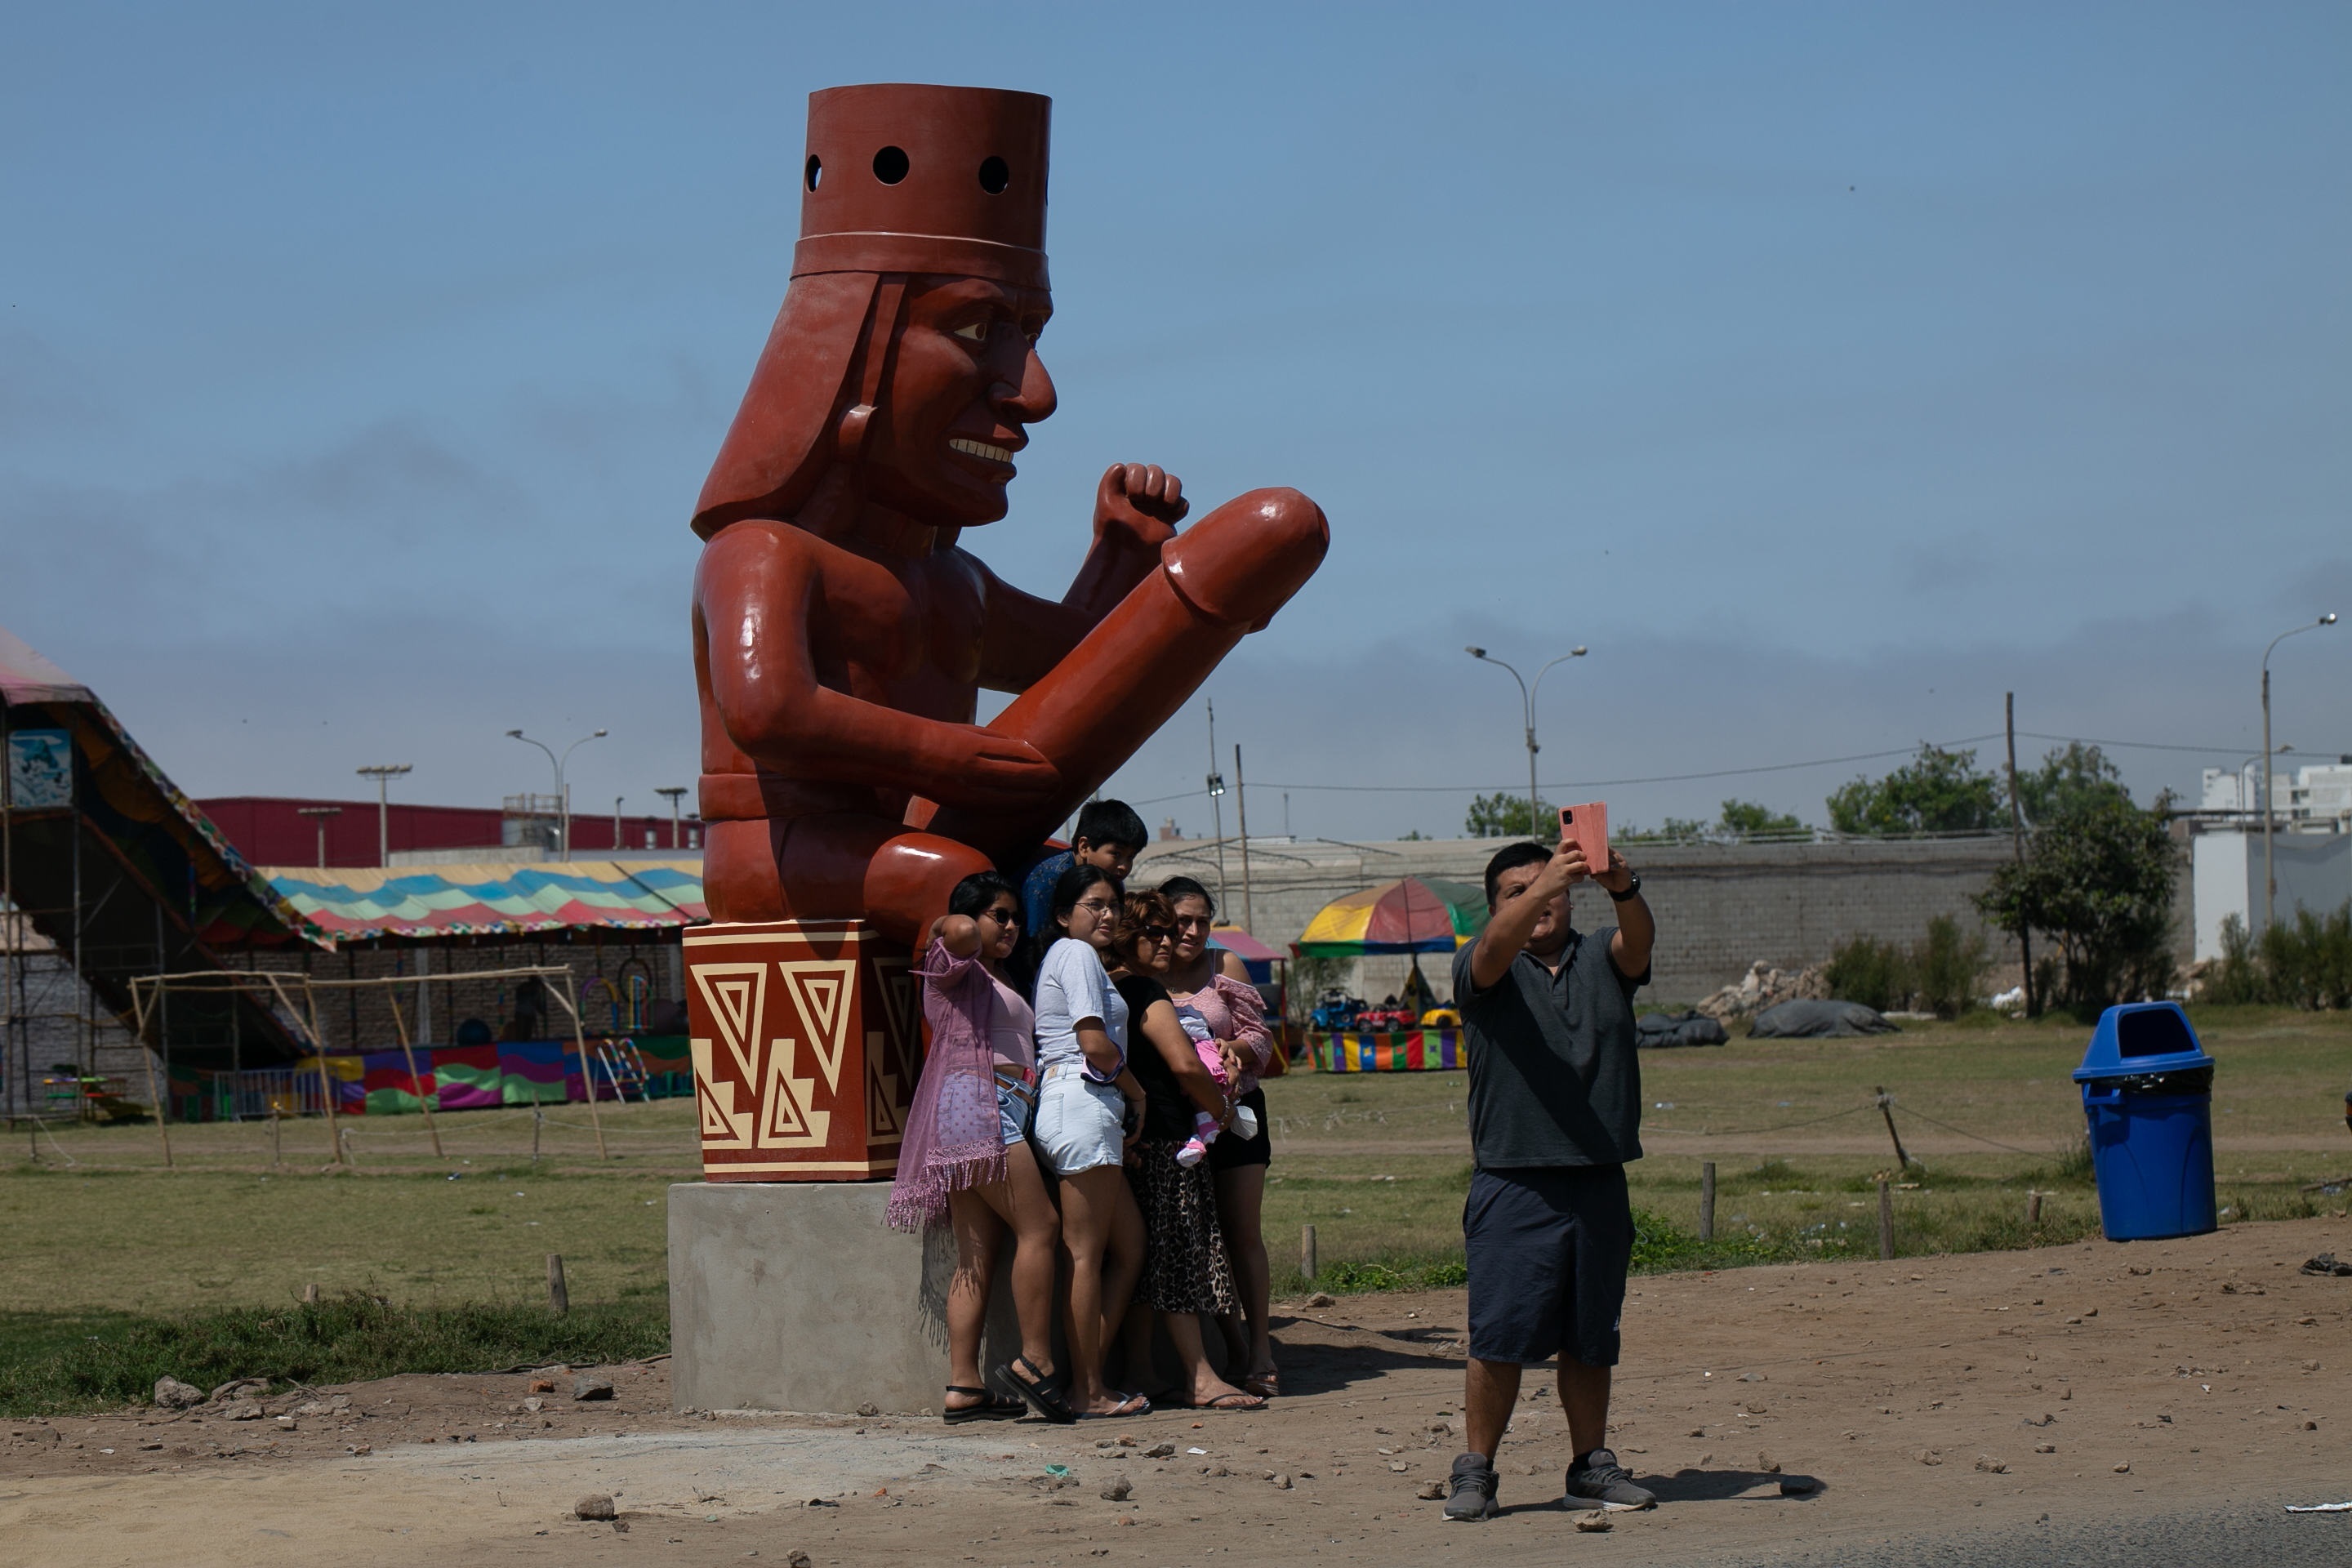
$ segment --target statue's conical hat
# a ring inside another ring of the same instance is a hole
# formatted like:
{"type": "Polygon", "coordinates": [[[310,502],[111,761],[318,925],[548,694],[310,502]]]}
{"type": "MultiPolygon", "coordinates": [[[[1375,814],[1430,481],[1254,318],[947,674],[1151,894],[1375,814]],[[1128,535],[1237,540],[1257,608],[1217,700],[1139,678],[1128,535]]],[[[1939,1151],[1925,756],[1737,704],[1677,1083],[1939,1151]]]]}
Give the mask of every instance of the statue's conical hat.
{"type": "Polygon", "coordinates": [[[833,456],[835,432],[863,385],[870,397],[895,331],[901,290],[882,286],[887,275],[927,274],[985,278],[1028,289],[1049,288],[1044,247],[1051,100],[1018,91],[905,84],[834,88],[810,95],[801,233],[786,298],[697,506],[693,525],[705,537],[740,517],[788,515],[801,504],[833,456]]]}

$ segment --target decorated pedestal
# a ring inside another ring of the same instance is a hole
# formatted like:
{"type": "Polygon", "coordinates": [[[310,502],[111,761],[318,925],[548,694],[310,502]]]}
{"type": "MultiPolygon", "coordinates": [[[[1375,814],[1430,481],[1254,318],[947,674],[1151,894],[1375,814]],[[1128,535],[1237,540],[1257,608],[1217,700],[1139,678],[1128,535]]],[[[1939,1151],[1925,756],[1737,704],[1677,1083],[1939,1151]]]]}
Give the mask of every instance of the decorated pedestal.
{"type": "Polygon", "coordinates": [[[894,1176],[904,1123],[921,1061],[920,1011],[908,953],[857,922],[807,921],[703,926],[684,933],[690,1042],[705,1175],[709,1182],[853,1182],[894,1176]]]}

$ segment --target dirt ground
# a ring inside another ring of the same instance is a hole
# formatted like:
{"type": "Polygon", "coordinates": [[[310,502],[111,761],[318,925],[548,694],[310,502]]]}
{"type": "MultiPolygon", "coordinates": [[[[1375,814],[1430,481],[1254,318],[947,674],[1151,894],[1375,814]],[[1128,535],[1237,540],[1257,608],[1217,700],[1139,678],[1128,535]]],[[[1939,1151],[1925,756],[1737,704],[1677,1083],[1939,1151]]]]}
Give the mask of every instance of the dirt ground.
{"type": "MultiPolygon", "coordinates": [[[[934,1419],[673,1414],[663,1362],[604,1369],[615,1397],[576,1404],[571,1371],[475,1375],[420,1376],[270,1396],[258,1418],[150,1411],[0,1424],[0,1538],[10,1563],[100,1565],[796,1561],[832,1564],[1359,1561],[1704,1563],[2140,1516],[2172,1505],[2228,1503],[2275,1520],[2280,1504],[2350,1499],[2352,1280],[2299,1274],[2315,1251],[2352,1252],[2352,1222],[2326,1219],[2241,1226],[2190,1240],[1638,1279],[1628,1304],[1612,1437],[1622,1459],[1664,1500],[1655,1512],[1614,1514],[1607,1534],[1582,1534],[1555,1504],[1569,1448],[1558,1405],[1534,1376],[1501,1458],[1503,1518],[1450,1526],[1419,1493],[1459,1451],[1463,1296],[1458,1290],[1280,1305],[1286,1396],[1261,1414],[1174,1413],[1060,1428],[1029,1421],[946,1428],[934,1419]],[[601,1491],[616,1500],[616,1522],[576,1521],[574,1499],[601,1491]]],[[[2352,1517],[2297,1520],[2348,1542],[2352,1517]]]]}

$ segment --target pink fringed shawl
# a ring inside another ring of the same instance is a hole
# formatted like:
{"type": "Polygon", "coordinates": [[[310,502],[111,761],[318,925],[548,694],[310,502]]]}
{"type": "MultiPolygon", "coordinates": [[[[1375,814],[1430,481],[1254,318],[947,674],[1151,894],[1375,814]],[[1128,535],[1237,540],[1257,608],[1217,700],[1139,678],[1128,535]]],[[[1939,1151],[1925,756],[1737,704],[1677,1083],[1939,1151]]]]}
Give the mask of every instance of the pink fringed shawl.
{"type": "Polygon", "coordinates": [[[912,1231],[945,1223],[950,1193],[1005,1179],[990,1025],[997,999],[992,980],[977,956],[958,958],[934,939],[916,973],[925,982],[924,1008],[931,1039],[908,1113],[893,1192],[885,1214],[888,1226],[912,1231]]]}

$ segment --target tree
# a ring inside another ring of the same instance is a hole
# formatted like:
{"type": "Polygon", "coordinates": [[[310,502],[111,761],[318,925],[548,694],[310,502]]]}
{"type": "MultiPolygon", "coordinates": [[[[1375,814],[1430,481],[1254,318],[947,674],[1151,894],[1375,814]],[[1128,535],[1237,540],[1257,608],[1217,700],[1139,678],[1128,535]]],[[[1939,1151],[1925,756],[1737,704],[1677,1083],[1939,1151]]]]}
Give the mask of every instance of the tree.
{"type": "Polygon", "coordinates": [[[1735,838],[1794,835],[1804,831],[1803,826],[1795,816],[1774,813],[1760,804],[1727,799],[1722,803],[1719,830],[1725,836],[1735,838]]]}
{"type": "Polygon", "coordinates": [[[2060,950],[2063,1000],[2082,1009],[2103,1007],[2118,1000],[2162,994],[2173,977],[2169,939],[2179,851],[2168,829],[2171,798],[2167,794],[2144,811],[2120,787],[2084,789],[2064,799],[2036,825],[2027,843],[2025,859],[1999,868],[1977,901],[1984,917],[2007,931],[2027,926],[2054,939],[2060,950]]]}
{"type": "Polygon", "coordinates": [[[1843,834],[1865,835],[1984,831],[1996,826],[2002,800],[1997,780],[1990,774],[1976,771],[1974,750],[1948,751],[1924,743],[1916,758],[1876,781],[1858,777],[1828,797],[1826,804],[1832,828],[1843,834]]]}
{"type": "Polygon", "coordinates": [[[2120,781],[2118,770],[2104,755],[2099,747],[2076,742],[2047,752],[2039,770],[2017,775],[2017,796],[2028,825],[2038,824],[2067,810],[2103,802],[2130,804],[2129,793],[2120,781]]]}
{"type": "Polygon", "coordinates": [[[1538,797],[1536,821],[1540,829],[1531,828],[1528,797],[1503,793],[1475,797],[1464,824],[1466,835],[1473,837],[1536,837],[1547,842],[1556,841],[1559,836],[1558,811],[1538,797]]]}

